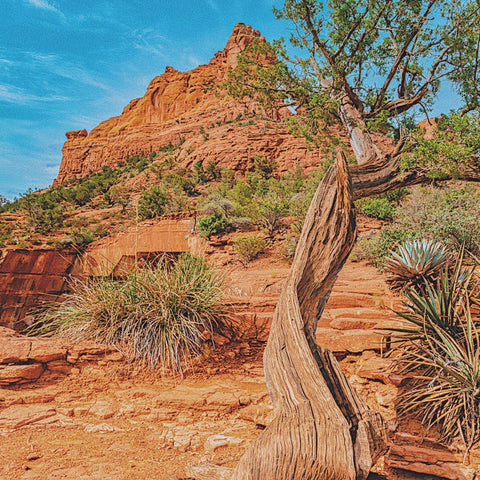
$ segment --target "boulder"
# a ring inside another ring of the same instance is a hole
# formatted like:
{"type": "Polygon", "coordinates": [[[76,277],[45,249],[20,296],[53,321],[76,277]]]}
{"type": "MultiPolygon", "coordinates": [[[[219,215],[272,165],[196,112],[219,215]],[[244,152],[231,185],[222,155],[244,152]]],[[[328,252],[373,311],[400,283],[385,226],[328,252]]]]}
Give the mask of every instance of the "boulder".
{"type": "Polygon", "coordinates": [[[0,364],[8,364],[15,363],[13,364],[24,363],[28,361],[31,348],[31,340],[25,337],[18,337],[11,336],[7,337],[0,337],[0,364]]]}
{"type": "Polygon", "coordinates": [[[46,363],[58,360],[62,360],[66,358],[67,350],[61,343],[56,340],[52,339],[45,339],[33,338],[31,342],[31,349],[28,355],[28,359],[37,362],[46,363]]]}
{"type": "Polygon", "coordinates": [[[38,364],[15,365],[0,365],[0,386],[5,386],[22,383],[28,383],[36,380],[40,377],[44,370],[43,364],[38,364]]]}

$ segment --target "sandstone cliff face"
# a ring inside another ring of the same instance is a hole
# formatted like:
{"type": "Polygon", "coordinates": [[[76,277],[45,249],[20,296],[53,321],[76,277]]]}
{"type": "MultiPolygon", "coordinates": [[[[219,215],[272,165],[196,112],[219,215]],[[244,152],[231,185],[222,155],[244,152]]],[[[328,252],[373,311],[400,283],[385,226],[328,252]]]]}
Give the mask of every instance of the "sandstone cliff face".
{"type": "MultiPolygon", "coordinates": [[[[215,87],[225,80],[229,69],[236,66],[237,55],[255,40],[265,42],[259,32],[244,24],[237,24],[224,49],[216,53],[208,65],[202,65],[188,72],[180,72],[171,67],[167,67],[164,74],[153,79],[143,97],[131,101],[124,109],[122,114],[101,123],[88,134],[86,130],[67,131],[60,170],[54,184],[59,184],[73,177],[81,177],[99,170],[105,165],[114,167],[128,156],[142,153],[147,155],[170,143],[174,145],[184,142],[176,154],[179,166],[188,167],[198,161],[213,161],[222,167],[243,170],[251,169],[253,156],[257,154],[265,155],[278,162],[282,170],[291,169],[298,161],[306,168],[318,165],[318,154],[307,151],[303,141],[292,136],[277,122],[263,117],[243,123],[238,119],[247,112],[250,116],[255,113],[261,113],[258,106],[219,97],[215,87]],[[208,134],[208,141],[199,132],[202,127],[208,134]]],[[[275,120],[279,120],[281,116],[277,112],[275,120]]]]}

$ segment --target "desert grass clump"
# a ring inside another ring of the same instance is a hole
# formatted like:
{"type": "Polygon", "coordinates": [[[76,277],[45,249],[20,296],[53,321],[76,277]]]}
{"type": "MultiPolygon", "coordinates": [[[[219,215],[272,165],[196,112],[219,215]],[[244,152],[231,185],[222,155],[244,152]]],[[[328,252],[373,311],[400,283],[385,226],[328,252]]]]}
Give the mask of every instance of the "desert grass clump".
{"type": "Polygon", "coordinates": [[[76,341],[90,339],[115,346],[126,354],[127,358],[145,360],[152,369],[160,365],[164,371],[168,369],[181,374],[191,355],[200,355],[206,337],[210,338],[215,330],[221,330],[226,327],[226,314],[221,303],[223,292],[222,280],[212,267],[202,259],[189,254],[182,254],[176,262],[162,261],[155,267],[149,266],[128,273],[124,279],[118,280],[107,277],[71,280],[72,292],[63,303],[51,307],[38,314],[36,320],[29,330],[29,334],[44,335],[57,335],[76,341]]]}
{"type": "Polygon", "coordinates": [[[234,249],[239,258],[241,262],[245,265],[249,262],[255,259],[261,254],[265,251],[267,244],[264,238],[254,234],[247,234],[245,235],[239,235],[235,237],[233,244],[234,249]]]}

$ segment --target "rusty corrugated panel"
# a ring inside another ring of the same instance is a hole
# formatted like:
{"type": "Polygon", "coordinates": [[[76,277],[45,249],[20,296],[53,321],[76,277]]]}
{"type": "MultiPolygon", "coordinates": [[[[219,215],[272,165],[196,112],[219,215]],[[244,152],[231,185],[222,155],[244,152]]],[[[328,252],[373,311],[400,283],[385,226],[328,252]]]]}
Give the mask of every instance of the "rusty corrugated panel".
{"type": "Polygon", "coordinates": [[[15,250],[7,251],[0,263],[0,325],[13,326],[19,325],[21,321],[31,308],[47,301],[55,301],[65,290],[66,278],[70,273],[76,258],[76,252],[65,250],[61,251],[42,249],[36,250],[15,250]]]}

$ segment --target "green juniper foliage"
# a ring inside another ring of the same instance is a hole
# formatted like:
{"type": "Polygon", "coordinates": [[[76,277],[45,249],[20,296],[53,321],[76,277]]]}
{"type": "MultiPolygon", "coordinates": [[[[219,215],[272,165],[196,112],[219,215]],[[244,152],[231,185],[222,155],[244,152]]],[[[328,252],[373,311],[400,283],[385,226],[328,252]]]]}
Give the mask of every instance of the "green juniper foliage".
{"type": "Polygon", "coordinates": [[[337,133],[328,126],[341,124],[346,131],[353,127],[391,138],[402,153],[402,168],[435,178],[468,177],[471,169],[478,168],[479,125],[477,119],[480,97],[479,43],[480,5],[474,0],[388,0],[381,2],[370,0],[284,0],[282,8],[274,9],[277,18],[294,23],[289,41],[295,49],[295,58],[289,56],[283,39],[272,44],[256,42],[239,57],[238,67],[230,73],[225,86],[228,93],[236,97],[249,96],[257,99],[268,109],[289,106],[298,114],[287,119],[292,129],[314,144],[325,144],[327,137],[331,142],[337,133]],[[415,117],[424,116],[432,106],[441,84],[447,80],[462,98],[455,112],[446,112],[439,125],[440,139],[427,139],[415,127],[415,117]]]}

